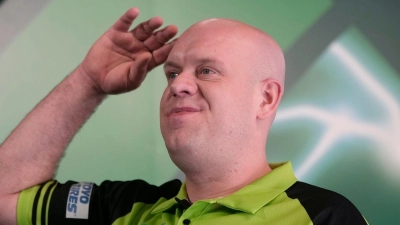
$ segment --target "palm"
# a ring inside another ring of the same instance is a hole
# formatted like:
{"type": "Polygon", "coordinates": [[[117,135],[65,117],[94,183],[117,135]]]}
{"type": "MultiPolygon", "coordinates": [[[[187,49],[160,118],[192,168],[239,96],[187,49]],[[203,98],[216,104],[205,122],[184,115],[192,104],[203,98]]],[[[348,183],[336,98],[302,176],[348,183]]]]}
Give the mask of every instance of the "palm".
{"type": "Polygon", "coordinates": [[[148,71],[161,64],[165,61],[174,43],[165,44],[178,32],[176,26],[169,26],[159,31],[153,32],[162,25],[162,19],[157,17],[151,19],[139,25],[131,31],[128,30],[133,20],[138,16],[138,9],[130,9],[108,30],[96,42],[92,47],[85,59],[81,65],[87,75],[93,80],[95,85],[101,93],[114,94],[121,93],[133,90],[140,86],[148,71]]]}

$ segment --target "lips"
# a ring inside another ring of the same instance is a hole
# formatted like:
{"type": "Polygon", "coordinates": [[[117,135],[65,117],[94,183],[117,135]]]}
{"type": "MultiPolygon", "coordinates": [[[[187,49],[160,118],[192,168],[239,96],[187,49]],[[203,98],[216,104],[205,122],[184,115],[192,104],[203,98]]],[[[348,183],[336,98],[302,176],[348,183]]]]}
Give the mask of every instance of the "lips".
{"type": "Polygon", "coordinates": [[[200,109],[189,107],[176,107],[178,108],[174,108],[170,111],[169,116],[178,115],[189,113],[197,112],[201,111],[200,109]]]}

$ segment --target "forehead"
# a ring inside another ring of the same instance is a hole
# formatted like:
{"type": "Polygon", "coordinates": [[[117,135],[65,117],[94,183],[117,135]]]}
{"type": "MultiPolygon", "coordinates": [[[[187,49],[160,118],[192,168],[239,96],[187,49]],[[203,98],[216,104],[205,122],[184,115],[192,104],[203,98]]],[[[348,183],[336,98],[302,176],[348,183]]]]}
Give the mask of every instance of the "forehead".
{"type": "Polygon", "coordinates": [[[220,32],[214,32],[211,30],[206,30],[203,29],[183,35],[177,42],[171,51],[166,62],[185,63],[193,62],[202,63],[219,63],[239,61],[244,57],[248,57],[247,49],[243,41],[239,41],[239,37],[224,34],[220,32]]]}

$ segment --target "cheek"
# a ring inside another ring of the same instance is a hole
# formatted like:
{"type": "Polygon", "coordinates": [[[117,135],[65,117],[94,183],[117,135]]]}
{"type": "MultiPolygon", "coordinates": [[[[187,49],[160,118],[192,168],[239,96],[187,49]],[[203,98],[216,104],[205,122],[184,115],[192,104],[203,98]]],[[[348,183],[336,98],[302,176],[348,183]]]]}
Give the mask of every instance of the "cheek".
{"type": "Polygon", "coordinates": [[[169,92],[167,87],[164,91],[160,101],[159,118],[160,127],[162,135],[164,136],[165,124],[166,109],[168,97],[167,97],[169,92]]]}
{"type": "Polygon", "coordinates": [[[162,113],[166,105],[166,102],[168,98],[169,92],[169,88],[167,87],[164,91],[160,101],[160,113],[162,113]]]}
{"type": "Polygon", "coordinates": [[[226,117],[230,120],[240,124],[247,121],[253,117],[254,109],[254,95],[251,89],[242,87],[232,91],[230,95],[226,97],[224,101],[221,101],[221,107],[224,112],[226,117]]]}

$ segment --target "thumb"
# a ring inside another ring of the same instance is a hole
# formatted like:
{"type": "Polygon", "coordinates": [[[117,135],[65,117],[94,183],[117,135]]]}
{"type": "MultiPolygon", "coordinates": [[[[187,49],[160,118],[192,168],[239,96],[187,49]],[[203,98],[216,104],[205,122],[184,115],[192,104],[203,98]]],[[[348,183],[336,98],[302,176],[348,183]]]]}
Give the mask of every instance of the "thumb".
{"type": "Polygon", "coordinates": [[[130,83],[134,86],[134,89],[140,86],[146,76],[147,72],[148,64],[151,59],[152,55],[148,52],[144,52],[138,56],[132,64],[130,70],[129,79],[130,83]]]}

